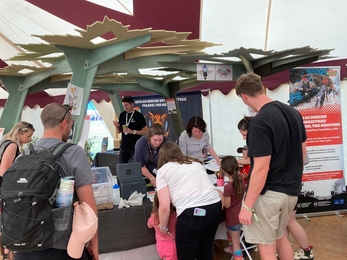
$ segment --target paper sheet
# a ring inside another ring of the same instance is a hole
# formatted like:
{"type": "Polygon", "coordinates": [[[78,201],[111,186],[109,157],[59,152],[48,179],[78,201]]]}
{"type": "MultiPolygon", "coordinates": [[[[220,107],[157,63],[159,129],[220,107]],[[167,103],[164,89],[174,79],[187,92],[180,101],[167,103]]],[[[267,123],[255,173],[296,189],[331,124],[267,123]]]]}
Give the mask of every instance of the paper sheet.
{"type": "Polygon", "coordinates": [[[219,171],[220,167],[220,165],[219,167],[215,159],[209,161],[204,165],[205,169],[207,169],[213,171],[219,171]]]}

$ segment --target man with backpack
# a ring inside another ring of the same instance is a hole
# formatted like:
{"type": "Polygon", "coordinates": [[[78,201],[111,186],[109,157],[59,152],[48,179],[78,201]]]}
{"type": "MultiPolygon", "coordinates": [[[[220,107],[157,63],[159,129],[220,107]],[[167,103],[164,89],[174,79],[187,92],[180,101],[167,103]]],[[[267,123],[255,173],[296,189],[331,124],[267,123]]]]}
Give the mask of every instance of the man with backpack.
{"type": "MultiPolygon", "coordinates": [[[[79,202],[88,204],[97,216],[97,209],[92,187],[93,178],[86,154],[83,149],[76,145],[72,145],[65,150],[58,158],[58,162],[62,169],[61,173],[62,177],[67,176],[74,176],[75,183],[74,185],[75,193],[79,202]]],[[[46,148],[51,150],[61,143],[66,142],[70,134],[73,122],[72,116],[70,113],[70,107],[56,103],[50,103],[42,111],[41,116],[41,120],[44,127],[44,132],[42,137],[34,146],[35,151],[46,148]]],[[[49,248],[42,250],[37,250],[30,252],[15,252],[15,260],[55,260],[74,259],[69,256],[67,252],[67,247],[72,231],[72,214],[71,212],[68,228],[58,240],[49,248]]],[[[99,260],[97,231],[85,248],[80,259],[85,260],[99,260]]]]}

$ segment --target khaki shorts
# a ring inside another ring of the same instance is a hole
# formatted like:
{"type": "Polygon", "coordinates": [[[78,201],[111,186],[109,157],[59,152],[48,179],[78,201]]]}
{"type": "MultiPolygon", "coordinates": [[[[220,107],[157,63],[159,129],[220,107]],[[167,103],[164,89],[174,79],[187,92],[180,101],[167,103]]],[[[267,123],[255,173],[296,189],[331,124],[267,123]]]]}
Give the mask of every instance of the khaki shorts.
{"type": "Polygon", "coordinates": [[[246,241],[253,244],[274,244],[276,240],[283,236],[283,232],[287,225],[289,219],[289,215],[293,210],[297,202],[298,196],[290,196],[286,194],[272,191],[268,190],[264,195],[260,195],[256,201],[254,205],[254,210],[260,220],[257,222],[253,216],[251,225],[243,225],[244,232],[246,241]]]}

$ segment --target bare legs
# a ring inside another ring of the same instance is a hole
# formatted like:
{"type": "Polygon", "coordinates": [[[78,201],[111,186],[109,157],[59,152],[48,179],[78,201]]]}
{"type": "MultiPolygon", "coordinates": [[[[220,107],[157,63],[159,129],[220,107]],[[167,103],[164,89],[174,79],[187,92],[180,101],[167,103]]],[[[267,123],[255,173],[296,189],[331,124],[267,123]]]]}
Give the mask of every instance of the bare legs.
{"type": "Polygon", "coordinates": [[[289,214],[289,221],[286,229],[285,232],[286,237],[288,238],[289,235],[288,232],[291,233],[294,238],[297,242],[301,248],[308,248],[310,245],[305,231],[302,226],[298,223],[295,216],[296,214],[296,210],[289,214]]]}

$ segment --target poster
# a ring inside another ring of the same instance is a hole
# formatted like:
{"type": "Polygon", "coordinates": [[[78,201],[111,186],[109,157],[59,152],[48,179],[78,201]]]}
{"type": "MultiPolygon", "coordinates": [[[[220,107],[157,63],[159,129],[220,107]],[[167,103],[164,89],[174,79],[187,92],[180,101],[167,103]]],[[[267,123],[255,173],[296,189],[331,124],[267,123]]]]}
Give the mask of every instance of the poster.
{"type": "Polygon", "coordinates": [[[341,111],[340,84],[340,67],[327,67],[323,68],[313,67],[311,68],[298,68],[290,70],[290,79],[289,104],[300,112],[303,118],[307,134],[307,148],[308,162],[304,167],[302,183],[302,191],[297,205],[299,214],[347,209],[346,208],[346,189],[344,175],[342,126],[341,111]]]}
{"type": "Polygon", "coordinates": [[[212,64],[207,64],[198,63],[196,64],[197,80],[200,81],[232,81],[233,76],[232,72],[233,70],[233,66],[231,65],[226,65],[216,64],[218,65],[212,64]]]}
{"type": "Polygon", "coordinates": [[[68,85],[66,93],[63,104],[68,104],[72,107],[71,114],[74,115],[80,115],[81,108],[83,97],[83,95],[84,89],[74,85],[70,83],[68,83],[68,85]]]}
{"type": "Polygon", "coordinates": [[[197,70],[197,80],[200,81],[213,81],[215,80],[216,72],[216,65],[210,64],[196,64],[197,70]]]}
{"type": "Polygon", "coordinates": [[[232,65],[216,65],[216,77],[215,75],[216,81],[232,81],[232,76],[233,78],[232,71],[232,65]]]}
{"type": "MultiPolygon", "coordinates": [[[[147,96],[139,97],[134,97],[135,105],[144,116],[148,127],[155,123],[163,124],[165,135],[170,141],[177,142],[179,137],[181,133],[176,133],[170,116],[168,107],[167,102],[162,96],[158,95],[151,95],[147,96]]],[[[184,126],[185,127],[189,120],[193,116],[202,116],[202,111],[201,92],[200,91],[196,92],[184,93],[179,93],[176,98],[179,105],[184,126]]],[[[174,103],[173,100],[170,102],[174,103]]]]}
{"type": "Polygon", "coordinates": [[[174,99],[166,99],[168,110],[169,114],[177,114],[177,111],[175,101],[174,99]]]}

